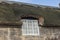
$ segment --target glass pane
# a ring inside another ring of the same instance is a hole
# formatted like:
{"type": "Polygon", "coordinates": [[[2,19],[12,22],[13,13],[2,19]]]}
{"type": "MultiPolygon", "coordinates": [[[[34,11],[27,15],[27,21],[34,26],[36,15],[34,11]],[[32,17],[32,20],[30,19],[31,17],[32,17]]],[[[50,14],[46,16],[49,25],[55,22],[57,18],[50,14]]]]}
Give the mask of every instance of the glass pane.
{"type": "Polygon", "coordinates": [[[21,21],[23,22],[22,29],[22,35],[39,35],[39,29],[38,24],[38,20],[32,20],[22,19],[21,21]]]}

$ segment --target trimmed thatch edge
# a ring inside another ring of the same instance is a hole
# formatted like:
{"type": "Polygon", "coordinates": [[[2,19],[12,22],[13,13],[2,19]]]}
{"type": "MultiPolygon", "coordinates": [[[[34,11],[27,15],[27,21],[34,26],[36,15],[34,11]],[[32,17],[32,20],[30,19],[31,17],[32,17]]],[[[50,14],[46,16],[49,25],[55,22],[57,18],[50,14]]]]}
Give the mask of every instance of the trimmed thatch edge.
{"type": "Polygon", "coordinates": [[[56,25],[50,24],[52,25],[43,25],[40,27],[60,27],[60,25],[56,25]]]}
{"type": "Polygon", "coordinates": [[[4,26],[2,25],[7,26],[21,26],[22,24],[22,22],[14,22],[4,21],[0,21],[0,27],[1,25],[4,26]]]}

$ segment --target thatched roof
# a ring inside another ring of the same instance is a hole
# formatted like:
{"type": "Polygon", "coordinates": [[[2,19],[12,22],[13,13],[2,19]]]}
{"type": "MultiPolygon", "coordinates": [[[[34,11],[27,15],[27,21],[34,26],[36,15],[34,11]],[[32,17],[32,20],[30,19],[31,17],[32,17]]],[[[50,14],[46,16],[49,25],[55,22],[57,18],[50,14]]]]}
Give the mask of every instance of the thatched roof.
{"type": "Polygon", "coordinates": [[[43,16],[45,20],[45,24],[43,25],[60,25],[60,8],[56,7],[45,6],[39,5],[34,5],[21,3],[17,3],[15,2],[14,4],[14,1],[11,5],[8,1],[8,3],[3,3],[5,2],[1,3],[0,4],[0,21],[5,22],[3,21],[12,22],[20,22],[20,16],[30,14],[34,15],[43,16]]]}

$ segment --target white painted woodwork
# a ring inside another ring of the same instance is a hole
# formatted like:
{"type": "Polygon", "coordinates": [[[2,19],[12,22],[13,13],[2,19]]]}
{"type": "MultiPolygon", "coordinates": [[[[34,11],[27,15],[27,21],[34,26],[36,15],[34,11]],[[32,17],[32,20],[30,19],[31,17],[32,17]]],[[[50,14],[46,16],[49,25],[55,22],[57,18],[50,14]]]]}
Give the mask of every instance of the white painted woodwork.
{"type": "Polygon", "coordinates": [[[38,36],[39,35],[39,31],[38,20],[33,20],[25,19],[20,20],[23,22],[22,29],[22,35],[31,35],[38,36]]]}

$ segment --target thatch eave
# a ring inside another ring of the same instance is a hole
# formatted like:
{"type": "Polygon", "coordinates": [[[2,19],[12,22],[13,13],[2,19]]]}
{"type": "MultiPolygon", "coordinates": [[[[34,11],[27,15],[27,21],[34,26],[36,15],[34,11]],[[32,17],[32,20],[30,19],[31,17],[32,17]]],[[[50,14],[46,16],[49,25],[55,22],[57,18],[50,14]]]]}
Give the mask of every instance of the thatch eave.
{"type": "Polygon", "coordinates": [[[4,21],[0,21],[0,26],[21,26],[22,24],[22,22],[14,22],[4,21]]]}

